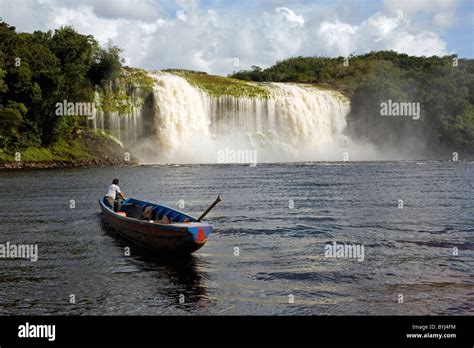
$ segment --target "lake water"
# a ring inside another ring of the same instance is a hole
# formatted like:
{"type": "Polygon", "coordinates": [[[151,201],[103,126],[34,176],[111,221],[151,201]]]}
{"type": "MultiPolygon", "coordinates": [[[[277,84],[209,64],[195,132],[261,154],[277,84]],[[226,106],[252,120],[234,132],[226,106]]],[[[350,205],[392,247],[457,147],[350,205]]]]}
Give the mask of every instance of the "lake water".
{"type": "Polygon", "coordinates": [[[268,315],[397,315],[474,314],[474,162],[413,161],[408,162],[337,163],[261,164],[255,167],[239,165],[195,165],[0,171],[0,243],[38,244],[38,261],[0,259],[0,314],[129,315],[187,315],[268,315]],[[216,228],[207,244],[192,256],[172,262],[159,260],[132,247],[132,256],[125,256],[124,249],[129,244],[103,226],[97,199],[104,194],[113,177],[120,177],[120,186],[127,196],[161,203],[178,209],[179,200],[184,200],[183,211],[197,216],[220,194],[223,201],[207,216],[216,228]],[[364,246],[364,259],[325,257],[326,245],[335,242],[364,246]]]}

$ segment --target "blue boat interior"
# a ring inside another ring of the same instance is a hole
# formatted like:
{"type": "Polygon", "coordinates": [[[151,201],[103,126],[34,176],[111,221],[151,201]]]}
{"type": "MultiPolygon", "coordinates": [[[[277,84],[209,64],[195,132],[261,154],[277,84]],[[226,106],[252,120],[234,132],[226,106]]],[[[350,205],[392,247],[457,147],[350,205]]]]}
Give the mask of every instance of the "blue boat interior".
{"type": "Polygon", "coordinates": [[[153,211],[152,220],[161,220],[165,214],[172,222],[195,222],[198,220],[191,216],[184,213],[165,206],[160,205],[143,201],[137,200],[133,198],[130,198],[124,201],[123,201],[120,207],[119,212],[125,212],[127,217],[132,218],[139,219],[143,219],[143,213],[146,207],[151,206],[153,211]]]}

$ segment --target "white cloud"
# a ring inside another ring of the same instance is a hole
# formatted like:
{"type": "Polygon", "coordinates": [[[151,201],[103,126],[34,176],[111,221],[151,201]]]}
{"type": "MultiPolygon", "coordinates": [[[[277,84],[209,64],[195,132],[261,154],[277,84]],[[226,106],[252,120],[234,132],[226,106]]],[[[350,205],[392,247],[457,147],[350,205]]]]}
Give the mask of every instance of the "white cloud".
{"type": "MultiPolygon", "coordinates": [[[[317,55],[338,56],[353,53],[365,53],[372,50],[390,49],[414,55],[443,55],[448,53],[446,43],[436,32],[420,29],[414,19],[407,15],[400,19],[392,9],[401,9],[413,14],[428,8],[425,0],[415,3],[386,0],[387,12],[375,13],[358,22],[349,22],[314,5],[300,5],[293,9],[281,6],[268,7],[260,12],[244,7],[238,9],[208,8],[200,6],[198,0],[178,0],[176,12],[168,16],[150,0],[139,2],[114,1],[115,7],[89,0],[76,1],[56,0],[33,1],[19,0],[14,3],[7,0],[0,0],[3,18],[21,31],[48,30],[63,25],[72,25],[81,33],[94,35],[103,44],[110,38],[120,47],[124,49],[124,56],[130,65],[149,69],[166,68],[183,68],[206,71],[211,73],[226,74],[238,69],[248,69],[252,65],[267,67],[279,60],[298,55],[312,56],[317,55]],[[239,61],[239,68],[234,65],[236,57],[239,61]]],[[[456,2],[448,0],[448,4],[437,2],[434,20],[438,26],[447,26],[453,19],[447,15],[435,17],[441,8],[451,11],[456,2]]]]}
{"type": "Polygon", "coordinates": [[[437,34],[426,31],[410,31],[410,24],[407,20],[397,17],[391,17],[380,13],[376,13],[357,26],[353,26],[346,23],[342,23],[338,21],[328,22],[323,22],[318,31],[316,36],[318,42],[321,46],[326,54],[332,53],[333,54],[346,56],[352,53],[364,53],[373,50],[393,50],[406,53],[412,55],[447,55],[446,44],[437,34]]]}
{"type": "Polygon", "coordinates": [[[295,12],[288,8],[284,7],[279,7],[275,9],[275,11],[280,18],[286,20],[291,25],[295,24],[299,26],[303,27],[305,22],[303,16],[296,15],[295,12]]]}
{"type": "Polygon", "coordinates": [[[402,11],[403,15],[408,17],[420,14],[431,16],[431,22],[438,27],[450,27],[457,23],[457,19],[456,12],[461,2],[460,0],[385,0],[385,8],[390,11],[397,12],[402,11]]]}
{"type": "Polygon", "coordinates": [[[280,7],[269,13],[264,13],[263,20],[264,26],[261,39],[266,44],[266,49],[273,52],[275,60],[279,60],[298,53],[301,49],[304,43],[305,34],[304,25],[304,18],[295,14],[291,9],[280,7]]]}
{"type": "Polygon", "coordinates": [[[324,55],[331,51],[335,55],[347,56],[354,51],[356,46],[355,41],[358,29],[357,27],[346,23],[342,23],[337,20],[333,22],[323,22],[317,30],[316,34],[317,42],[324,47],[324,55]]]}
{"type": "Polygon", "coordinates": [[[90,0],[84,0],[79,3],[82,5],[89,5],[93,7],[95,13],[98,17],[109,18],[121,18],[145,20],[153,20],[162,13],[161,9],[158,6],[158,2],[149,0],[102,0],[98,1],[90,0]]]}
{"type": "Polygon", "coordinates": [[[188,21],[187,20],[187,17],[185,11],[183,10],[177,10],[176,13],[176,18],[182,20],[184,22],[188,21]]]}
{"type": "Polygon", "coordinates": [[[86,34],[93,34],[102,44],[111,38],[115,44],[124,49],[123,56],[128,64],[140,66],[146,65],[144,58],[150,48],[153,36],[158,29],[166,23],[159,18],[154,21],[145,21],[133,19],[121,18],[114,19],[101,17],[97,16],[93,8],[89,6],[82,6],[74,9],[66,8],[53,8],[49,15],[49,20],[53,29],[65,25],[72,25],[78,32],[86,34]]]}

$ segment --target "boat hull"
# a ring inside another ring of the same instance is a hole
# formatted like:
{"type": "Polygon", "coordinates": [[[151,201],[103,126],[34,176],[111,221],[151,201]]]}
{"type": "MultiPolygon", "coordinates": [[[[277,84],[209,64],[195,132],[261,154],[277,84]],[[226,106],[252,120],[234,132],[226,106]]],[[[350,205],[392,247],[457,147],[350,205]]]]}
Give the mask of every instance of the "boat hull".
{"type": "Polygon", "coordinates": [[[140,202],[142,207],[148,205],[156,207],[168,209],[174,213],[176,218],[181,218],[185,217],[191,221],[182,223],[162,224],[137,219],[119,215],[106,206],[101,198],[99,202],[102,211],[104,220],[109,227],[126,239],[138,246],[158,254],[167,256],[177,254],[190,254],[201,248],[207,241],[208,237],[212,230],[212,225],[202,222],[197,222],[195,218],[169,208],[151,203],[134,200],[133,199],[125,201],[130,204],[130,202],[140,202]]]}

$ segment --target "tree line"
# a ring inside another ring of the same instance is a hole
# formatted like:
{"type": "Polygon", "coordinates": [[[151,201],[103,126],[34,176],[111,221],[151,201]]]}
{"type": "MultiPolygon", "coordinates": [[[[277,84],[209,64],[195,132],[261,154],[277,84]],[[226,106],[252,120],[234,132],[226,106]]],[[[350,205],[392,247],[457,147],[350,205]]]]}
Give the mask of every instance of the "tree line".
{"type": "MultiPolygon", "coordinates": [[[[250,70],[236,72],[229,76],[241,80],[260,82],[289,82],[313,84],[339,90],[351,98],[351,111],[348,117],[348,133],[358,138],[362,138],[381,146],[401,146],[409,142],[433,147],[440,146],[459,151],[463,150],[474,152],[474,59],[459,59],[455,56],[434,57],[416,57],[391,51],[379,51],[361,55],[345,57],[295,57],[278,62],[266,70],[255,66],[250,70]],[[395,117],[381,117],[381,104],[389,101],[419,103],[421,112],[419,120],[395,117]]],[[[106,89],[106,82],[116,79],[121,73],[120,49],[110,42],[102,48],[93,36],[78,34],[70,25],[48,32],[18,33],[16,28],[0,21],[0,154],[11,154],[26,148],[39,147],[50,147],[61,141],[68,141],[72,135],[72,130],[80,124],[80,117],[58,117],[55,112],[56,103],[66,101],[75,103],[93,102],[96,88],[106,89]]]]}
{"type": "Polygon", "coordinates": [[[94,102],[94,90],[101,87],[104,81],[116,78],[121,72],[120,49],[110,42],[102,48],[93,36],[79,34],[71,26],[65,26],[53,31],[26,33],[18,33],[15,27],[0,21],[0,152],[9,154],[26,148],[37,147],[49,147],[62,140],[67,141],[71,136],[72,129],[80,124],[80,117],[58,117],[55,112],[55,104],[66,100],[70,102],[94,102]]]}
{"type": "Polygon", "coordinates": [[[408,143],[412,143],[434,149],[443,148],[474,153],[474,59],[458,59],[456,55],[440,57],[417,57],[390,51],[379,51],[362,55],[332,58],[324,57],[295,57],[278,62],[270,68],[262,69],[254,65],[251,70],[235,72],[229,77],[250,81],[263,82],[290,82],[315,84],[337,89],[346,94],[351,100],[351,111],[348,117],[348,134],[367,139],[380,146],[399,147],[408,143]],[[380,117],[381,104],[389,100],[404,103],[419,103],[421,107],[421,117],[416,122],[409,118],[391,117],[380,117]]]}

